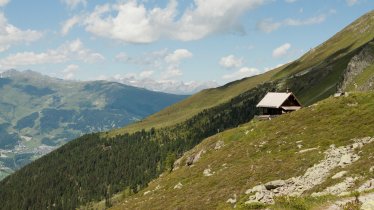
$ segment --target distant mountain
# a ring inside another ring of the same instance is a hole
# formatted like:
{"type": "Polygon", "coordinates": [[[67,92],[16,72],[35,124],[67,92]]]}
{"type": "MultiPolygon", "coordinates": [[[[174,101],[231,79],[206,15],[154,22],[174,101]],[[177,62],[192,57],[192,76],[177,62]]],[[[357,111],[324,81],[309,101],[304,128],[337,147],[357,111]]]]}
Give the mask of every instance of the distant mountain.
{"type": "Polygon", "coordinates": [[[139,79],[133,76],[125,76],[121,77],[113,77],[105,78],[106,80],[111,81],[118,82],[123,84],[132,85],[130,86],[145,88],[151,90],[158,91],[175,94],[191,94],[196,93],[204,89],[212,88],[218,86],[218,83],[213,81],[202,82],[198,82],[194,81],[188,82],[169,80],[155,80],[151,78],[145,78],[139,79]]]}
{"type": "Polygon", "coordinates": [[[322,44],[295,61],[263,74],[233,82],[220,87],[202,91],[138,122],[109,132],[86,135],[72,141],[58,149],[26,166],[0,182],[0,202],[4,209],[46,209],[51,208],[74,209],[85,204],[90,209],[92,202],[99,201],[107,207],[111,206],[111,200],[125,198],[129,203],[124,202],[117,208],[140,209],[171,207],[173,209],[180,207],[209,209],[209,202],[216,202],[218,198],[225,204],[230,192],[232,200],[241,199],[244,191],[261,181],[271,181],[301,174],[298,170],[317,162],[321,155],[332,143],[336,143],[338,147],[347,145],[351,138],[374,135],[370,127],[373,123],[371,117],[373,99],[371,95],[360,97],[355,94],[341,98],[335,106],[335,100],[328,100],[328,106],[324,106],[323,112],[313,111],[319,107],[320,101],[329,97],[338,91],[348,91],[373,90],[374,73],[373,69],[374,37],[374,10],[363,16],[322,44]],[[268,91],[284,91],[289,87],[305,107],[317,103],[319,104],[296,113],[291,125],[284,120],[288,115],[275,120],[282,127],[277,127],[275,123],[265,124],[260,122],[258,128],[243,124],[251,120],[257,112],[256,105],[268,91]],[[243,174],[236,175],[238,170],[226,170],[225,167],[231,167],[230,163],[236,164],[242,173],[246,173],[252,170],[247,158],[270,157],[270,159],[256,159],[259,163],[252,167],[267,165],[266,172],[262,172],[255,176],[256,180],[251,180],[251,173],[244,179],[239,179],[243,174]],[[304,144],[307,149],[316,146],[311,138],[316,137],[321,143],[321,154],[315,157],[314,152],[304,154],[312,156],[296,156],[296,143],[306,136],[310,140],[304,144]],[[278,172],[288,177],[275,176],[274,169],[283,165],[283,156],[290,157],[289,163],[297,162],[289,173],[278,172]],[[201,163],[191,167],[184,167],[170,176],[165,175],[172,170],[175,162],[190,165],[197,161],[198,157],[202,157],[201,163]],[[196,150],[191,150],[205,139],[211,139],[213,149],[203,151],[200,144],[196,150]],[[214,175],[231,171],[235,173],[210,181],[203,182],[214,175]],[[224,188],[225,192],[220,191],[219,187],[235,181],[235,188],[229,186],[224,188]],[[263,140],[267,141],[274,148],[268,149],[263,140]],[[185,153],[190,150],[194,151],[193,156],[185,153]],[[214,155],[219,148],[222,155],[214,155]],[[200,192],[205,200],[198,200],[200,192]],[[308,125],[313,125],[316,129],[309,129],[308,125]],[[152,182],[162,174],[163,178],[152,182]],[[242,144],[235,141],[250,141],[242,144]],[[164,184],[156,185],[161,179],[164,184]],[[141,191],[149,185],[148,191],[141,191]],[[340,117],[338,113],[344,113],[344,117],[340,117]],[[360,126],[365,126],[365,130],[360,130],[360,126]],[[231,128],[231,132],[221,132],[231,128]],[[216,196],[211,201],[210,194],[216,196]],[[155,190],[157,197],[152,196],[155,190]],[[239,156],[244,159],[234,159],[239,156]],[[173,198],[176,203],[170,203],[173,198]],[[251,151],[257,149],[262,152],[251,151]],[[222,161],[216,162],[219,157],[222,161]],[[180,189],[180,194],[175,192],[180,189]],[[253,139],[254,145],[250,144],[253,139]]]}
{"type": "Polygon", "coordinates": [[[10,70],[0,74],[0,168],[0,178],[58,147],[70,140],[86,133],[102,131],[120,127],[141,119],[164,108],[185,98],[186,96],[176,95],[150,91],[113,82],[100,81],[86,82],[67,81],[42,75],[33,71],[24,71],[10,70]]]}

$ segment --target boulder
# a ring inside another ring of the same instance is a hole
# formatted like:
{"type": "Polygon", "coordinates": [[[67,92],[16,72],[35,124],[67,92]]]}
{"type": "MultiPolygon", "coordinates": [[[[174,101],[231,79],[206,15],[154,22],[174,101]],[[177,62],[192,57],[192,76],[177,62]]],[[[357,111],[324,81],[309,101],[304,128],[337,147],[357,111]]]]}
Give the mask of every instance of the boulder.
{"type": "Polygon", "coordinates": [[[174,189],[181,189],[183,186],[181,182],[178,183],[178,184],[174,186],[174,189]]]}
{"type": "Polygon", "coordinates": [[[233,198],[229,198],[226,202],[228,203],[235,204],[237,201],[237,196],[235,193],[233,198]]]}
{"type": "Polygon", "coordinates": [[[189,166],[193,165],[194,164],[200,159],[202,154],[206,152],[205,150],[200,150],[198,153],[187,158],[186,165],[189,166]]]}
{"type": "Polygon", "coordinates": [[[266,187],[263,185],[258,185],[250,189],[249,189],[244,193],[246,194],[250,194],[254,192],[258,192],[266,190],[266,187]]]}
{"type": "Polygon", "coordinates": [[[210,168],[207,168],[209,169],[205,169],[203,172],[203,175],[206,176],[211,176],[215,173],[212,173],[210,168]]]}
{"type": "Polygon", "coordinates": [[[220,140],[216,142],[214,149],[217,150],[221,149],[224,145],[224,141],[220,140]]]}
{"type": "Polygon", "coordinates": [[[194,156],[191,156],[187,158],[186,163],[187,166],[191,166],[193,164],[194,156]]]}
{"type": "Polygon", "coordinates": [[[365,183],[361,185],[358,189],[359,192],[362,192],[374,189],[374,179],[372,179],[365,182],[365,183]]]}
{"type": "Polygon", "coordinates": [[[272,190],[280,187],[285,185],[287,183],[283,180],[273,180],[275,181],[271,181],[267,183],[264,185],[267,190],[272,190]]]}
{"type": "Polygon", "coordinates": [[[347,172],[348,171],[342,171],[340,172],[339,172],[333,176],[332,175],[332,179],[338,179],[343,177],[347,172]]]}

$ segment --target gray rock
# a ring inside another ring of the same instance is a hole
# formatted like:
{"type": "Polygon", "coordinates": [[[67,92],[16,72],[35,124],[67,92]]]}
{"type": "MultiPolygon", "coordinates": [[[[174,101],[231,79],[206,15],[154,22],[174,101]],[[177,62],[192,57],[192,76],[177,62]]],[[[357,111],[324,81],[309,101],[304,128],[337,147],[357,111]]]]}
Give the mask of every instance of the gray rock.
{"type": "Polygon", "coordinates": [[[367,181],[362,185],[358,188],[359,193],[360,192],[362,192],[374,189],[374,179],[372,179],[367,181]]]}
{"type": "Polygon", "coordinates": [[[209,169],[205,169],[203,172],[203,175],[206,176],[211,176],[215,173],[212,173],[210,168],[207,168],[209,169]]]}
{"type": "Polygon", "coordinates": [[[346,154],[345,154],[342,156],[340,161],[339,166],[344,167],[346,165],[351,164],[354,160],[355,162],[356,156],[352,155],[354,154],[348,153],[346,154]]]}
{"type": "Polygon", "coordinates": [[[181,182],[178,183],[178,184],[174,186],[174,189],[181,189],[183,186],[181,182]]]}
{"type": "Polygon", "coordinates": [[[194,156],[191,156],[187,158],[186,163],[187,166],[191,166],[192,165],[194,160],[194,156]]]}
{"type": "Polygon", "coordinates": [[[332,175],[332,179],[338,179],[344,176],[347,172],[348,171],[342,171],[340,172],[339,172],[333,176],[332,175]]]}
{"type": "MultiPolygon", "coordinates": [[[[369,66],[374,63],[374,55],[372,51],[371,47],[366,46],[356,55],[352,58],[348,64],[344,74],[343,81],[339,86],[339,90],[341,91],[345,91],[349,85],[353,83],[356,76],[360,74],[369,66]]],[[[360,86],[355,85],[355,90],[360,91],[366,91],[372,89],[372,87],[368,84],[364,84],[360,86]]],[[[373,78],[369,78],[369,83],[370,83],[373,78]]]]}
{"type": "Polygon", "coordinates": [[[193,165],[194,164],[201,158],[202,154],[206,152],[205,150],[200,150],[198,153],[187,158],[186,165],[189,166],[193,165]]]}
{"type": "Polygon", "coordinates": [[[272,190],[280,187],[285,185],[287,183],[283,180],[274,180],[276,181],[271,181],[267,183],[264,185],[267,190],[272,190]]]}
{"type": "Polygon", "coordinates": [[[221,149],[224,145],[224,141],[220,140],[216,142],[214,149],[217,150],[221,149]]]}
{"type": "Polygon", "coordinates": [[[229,198],[226,202],[228,203],[235,204],[237,201],[237,196],[235,193],[233,198],[229,198]]]}
{"type": "Polygon", "coordinates": [[[332,195],[340,195],[344,194],[348,190],[354,186],[354,183],[358,178],[347,177],[344,181],[335,185],[331,186],[327,188],[321,192],[311,194],[313,195],[311,196],[319,196],[331,194],[332,195]]]}
{"type": "Polygon", "coordinates": [[[250,189],[249,189],[244,193],[246,194],[250,194],[254,192],[260,192],[266,190],[266,187],[263,185],[258,185],[250,189]]]}
{"type": "MultiPolygon", "coordinates": [[[[318,163],[307,169],[303,175],[296,177],[292,177],[286,180],[277,180],[269,182],[263,185],[258,185],[244,192],[250,196],[247,202],[259,202],[267,204],[271,204],[274,203],[274,196],[300,196],[306,191],[322,183],[331,175],[330,172],[340,166],[344,167],[359,159],[359,156],[354,152],[356,152],[355,148],[360,148],[367,144],[374,142],[374,138],[366,137],[368,138],[353,139],[355,144],[345,146],[337,147],[335,145],[331,145],[329,149],[325,151],[325,158],[318,163]]],[[[341,195],[354,186],[354,183],[357,178],[348,177],[342,182],[336,185],[327,188],[322,192],[318,193],[314,193],[314,195],[330,194],[341,195]]],[[[336,175],[336,177],[343,176],[346,172],[341,172],[336,175]]]]}

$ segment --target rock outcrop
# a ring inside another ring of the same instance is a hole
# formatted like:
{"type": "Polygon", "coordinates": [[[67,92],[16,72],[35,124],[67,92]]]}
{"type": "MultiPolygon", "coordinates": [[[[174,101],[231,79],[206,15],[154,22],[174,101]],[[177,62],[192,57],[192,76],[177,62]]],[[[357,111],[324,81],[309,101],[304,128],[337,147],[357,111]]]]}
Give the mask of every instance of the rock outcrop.
{"type": "Polygon", "coordinates": [[[202,154],[206,152],[205,150],[200,150],[198,153],[191,156],[187,158],[186,165],[189,166],[193,165],[194,164],[199,160],[202,155],[202,154]]]}
{"type": "MultiPolygon", "coordinates": [[[[325,181],[329,177],[332,170],[338,167],[344,167],[358,160],[359,156],[355,154],[355,150],[361,148],[366,144],[374,142],[374,138],[366,137],[361,139],[354,139],[354,143],[350,145],[338,147],[331,145],[329,150],[325,151],[325,157],[324,159],[307,170],[304,175],[284,180],[280,180],[272,181],[262,185],[258,185],[246,191],[246,194],[249,195],[249,200],[245,203],[262,202],[260,203],[270,204],[274,203],[274,197],[286,195],[289,196],[301,196],[305,191],[309,190],[325,181]]],[[[340,194],[353,185],[356,178],[348,177],[345,181],[335,186],[325,189],[326,193],[340,194]]],[[[319,194],[325,194],[324,192],[319,194]]]]}
{"type": "MultiPolygon", "coordinates": [[[[348,86],[350,86],[354,81],[355,77],[363,72],[369,66],[374,64],[374,50],[370,43],[368,45],[363,48],[360,52],[351,59],[345,71],[343,80],[339,88],[339,90],[343,92],[347,90],[348,86]]],[[[368,78],[366,84],[362,84],[361,86],[357,86],[357,84],[352,84],[355,85],[355,90],[359,91],[363,91],[372,90],[374,87],[374,77],[372,78],[368,78]]]]}

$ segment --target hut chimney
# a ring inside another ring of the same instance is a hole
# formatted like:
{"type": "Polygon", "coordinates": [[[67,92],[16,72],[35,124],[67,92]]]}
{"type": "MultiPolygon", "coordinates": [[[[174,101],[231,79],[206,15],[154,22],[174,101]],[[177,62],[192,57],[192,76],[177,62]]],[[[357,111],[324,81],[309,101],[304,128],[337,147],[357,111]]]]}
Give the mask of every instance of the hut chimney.
{"type": "Polygon", "coordinates": [[[289,87],[287,87],[286,92],[289,93],[290,91],[289,87]]]}

